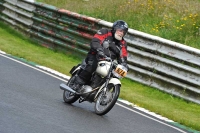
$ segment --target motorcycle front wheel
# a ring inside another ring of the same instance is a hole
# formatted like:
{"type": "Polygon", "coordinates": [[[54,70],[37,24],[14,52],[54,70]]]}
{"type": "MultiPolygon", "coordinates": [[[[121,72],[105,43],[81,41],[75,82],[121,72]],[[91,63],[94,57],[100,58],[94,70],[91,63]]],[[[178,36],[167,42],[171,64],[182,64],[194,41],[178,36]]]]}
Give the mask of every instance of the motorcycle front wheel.
{"type": "MultiPolygon", "coordinates": [[[[63,100],[67,103],[69,104],[73,103],[77,101],[79,97],[73,93],[72,93],[68,91],[64,91],[63,94],[63,100]]],[[[72,76],[69,80],[67,84],[67,86],[72,87],[74,84],[75,76],[72,76]]]]}
{"type": "Polygon", "coordinates": [[[104,96],[103,91],[100,93],[95,104],[95,111],[97,115],[103,115],[107,113],[112,109],[116,102],[118,98],[120,91],[120,85],[109,84],[107,87],[107,91],[105,95],[104,96]]]}

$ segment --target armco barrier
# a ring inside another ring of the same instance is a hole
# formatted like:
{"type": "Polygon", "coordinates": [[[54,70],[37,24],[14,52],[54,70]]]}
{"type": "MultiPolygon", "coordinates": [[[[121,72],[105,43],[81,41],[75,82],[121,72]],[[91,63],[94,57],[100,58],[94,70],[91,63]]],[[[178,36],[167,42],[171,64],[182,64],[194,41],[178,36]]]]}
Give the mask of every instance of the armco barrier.
{"type": "MultiPolygon", "coordinates": [[[[193,48],[174,42],[158,37],[154,36],[131,29],[129,31],[125,38],[128,43],[128,48],[129,54],[128,61],[130,68],[130,70],[127,77],[131,79],[150,86],[190,101],[200,104],[200,50],[193,48]]],[[[0,19],[21,29],[25,32],[30,34],[30,37],[36,40],[44,46],[68,52],[74,51],[78,54],[85,55],[89,48],[89,44],[91,39],[98,29],[106,27],[107,28],[111,28],[112,23],[79,14],[62,9],[59,9],[53,6],[31,1],[13,0],[0,0],[0,19]]]]}

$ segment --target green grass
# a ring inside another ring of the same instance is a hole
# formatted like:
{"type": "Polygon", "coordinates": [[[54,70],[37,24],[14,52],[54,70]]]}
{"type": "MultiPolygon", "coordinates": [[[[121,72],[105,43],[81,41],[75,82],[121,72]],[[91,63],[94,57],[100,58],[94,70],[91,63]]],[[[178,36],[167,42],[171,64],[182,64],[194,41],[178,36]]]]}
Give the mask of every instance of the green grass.
{"type": "MultiPolygon", "coordinates": [[[[120,98],[125,99],[139,106],[147,109],[156,113],[169,118],[179,123],[187,126],[196,130],[200,130],[200,123],[199,125],[200,117],[200,105],[194,104],[172,96],[162,92],[156,89],[141,84],[128,79],[122,79],[122,87],[121,89],[120,98]]],[[[58,71],[65,74],[69,75],[69,70],[76,64],[80,63],[79,59],[71,55],[66,55],[62,53],[58,52],[42,47],[24,36],[13,30],[1,22],[0,23],[0,49],[8,53],[25,59],[48,67],[58,71]]]]}
{"type": "Polygon", "coordinates": [[[113,22],[119,19],[125,20],[129,25],[130,28],[138,30],[147,33],[165,38],[171,40],[184,44],[200,49],[200,1],[198,0],[148,0],[144,1],[140,0],[91,0],[87,1],[81,0],[36,0],[38,1],[53,5],[59,8],[63,8],[67,10],[75,12],[96,18],[105,20],[111,22],[113,22]]]}
{"type": "Polygon", "coordinates": [[[71,67],[72,66],[75,65],[80,62],[79,61],[77,57],[71,56],[66,56],[65,54],[54,51],[41,46],[36,43],[28,38],[8,27],[4,24],[1,21],[0,25],[1,23],[0,33],[1,31],[0,40],[0,49],[9,53],[10,54],[32,61],[41,65],[47,66],[51,66],[52,69],[57,69],[55,70],[61,71],[65,74],[70,74],[68,73],[70,69],[71,68],[67,67],[69,63],[71,67]],[[62,65],[65,64],[65,66],[62,65]],[[3,30],[2,28],[3,26],[3,30]]]}

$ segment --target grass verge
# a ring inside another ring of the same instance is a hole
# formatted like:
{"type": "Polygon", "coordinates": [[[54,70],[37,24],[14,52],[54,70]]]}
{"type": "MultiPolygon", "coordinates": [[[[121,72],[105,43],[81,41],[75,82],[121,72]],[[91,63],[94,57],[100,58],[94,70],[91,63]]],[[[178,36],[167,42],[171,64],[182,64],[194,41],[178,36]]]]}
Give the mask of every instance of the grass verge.
{"type": "MultiPolygon", "coordinates": [[[[200,130],[200,123],[199,125],[200,117],[200,106],[191,102],[187,102],[181,99],[172,96],[162,92],[156,89],[141,84],[128,79],[122,79],[122,87],[121,91],[120,98],[125,99],[141,107],[143,107],[149,110],[166,117],[191,128],[196,130],[200,130]]],[[[79,59],[71,55],[66,55],[62,53],[58,52],[42,47],[21,34],[15,31],[11,28],[0,22],[0,49],[8,53],[25,59],[39,64],[53,69],[65,74],[69,75],[69,70],[76,64],[80,63],[79,59]]]]}

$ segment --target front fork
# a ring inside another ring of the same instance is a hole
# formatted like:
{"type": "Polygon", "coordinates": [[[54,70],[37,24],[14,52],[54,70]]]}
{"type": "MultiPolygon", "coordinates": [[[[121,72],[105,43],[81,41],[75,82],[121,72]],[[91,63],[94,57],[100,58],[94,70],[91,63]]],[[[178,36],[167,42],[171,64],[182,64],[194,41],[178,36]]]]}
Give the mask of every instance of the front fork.
{"type": "Polygon", "coordinates": [[[110,80],[108,78],[105,83],[105,85],[103,89],[103,95],[107,94],[106,93],[108,84],[110,80]]]}
{"type": "Polygon", "coordinates": [[[98,95],[99,95],[101,91],[103,91],[103,95],[105,95],[107,91],[107,87],[109,83],[110,85],[110,83],[114,85],[121,85],[121,83],[119,79],[117,78],[111,78],[110,80],[106,80],[106,81],[100,88],[95,96],[94,100],[95,99],[96,99],[98,95]]]}

